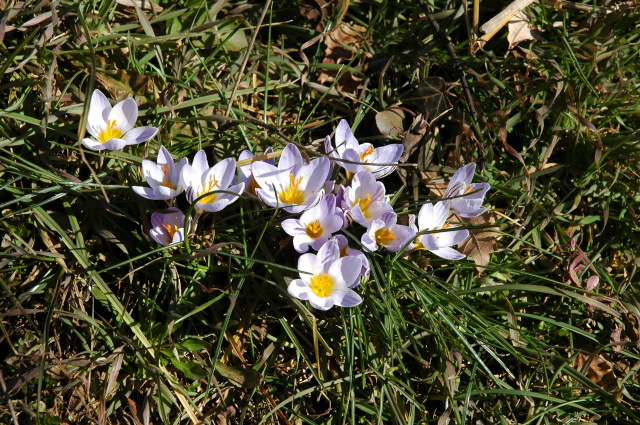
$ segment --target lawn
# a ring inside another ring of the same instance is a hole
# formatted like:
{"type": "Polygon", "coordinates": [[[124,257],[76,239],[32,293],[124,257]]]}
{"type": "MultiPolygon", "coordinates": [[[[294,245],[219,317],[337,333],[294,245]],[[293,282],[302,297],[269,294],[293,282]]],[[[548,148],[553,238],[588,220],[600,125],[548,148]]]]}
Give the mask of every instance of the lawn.
{"type": "Polygon", "coordinates": [[[489,34],[482,31],[510,2],[363,0],[234,1],[168,0],[0,0],[0,424],[511,424],[640,424],[640,115],[640,6],[635,2],[534,1],[489,34]],[[294,232],[297,225],[313,239],[338,216],[341,239],[315,245],[294,232]],[[387,212],[374,219],[364,210],[377,201],[356,188],[369,185],[385,190],[376,206],[387,212]],[[143,196],[152,168],[165,181],[154,195],[143,196]],[[472,215],[462,212],[463,201],[490,187],[472,215]],[[470,170],[465,192],[451,194],[460,170],[470,170]],[[359,145],[340,157],[347,125],[359,145]],[[401,158],[380,155],[375,167],[366,158],[401,149],[401,158]],[[291,191],[278,192],[274,173],[291,191]],[[433,221],[440,205],[447,223],[433,221]],[[282,171],[291,162],[302,173],[282,171]],[[323,210],[315,223],[308,211],[323,210]],[[361,254],[342,250],[344,241],[361,254]],[[157,197],[171,187],[174,197],[157,197]],[[307,268],[317,260],[321,273],[307,268]],[[129,137],[127,146],[111,143],[129,137]]]}

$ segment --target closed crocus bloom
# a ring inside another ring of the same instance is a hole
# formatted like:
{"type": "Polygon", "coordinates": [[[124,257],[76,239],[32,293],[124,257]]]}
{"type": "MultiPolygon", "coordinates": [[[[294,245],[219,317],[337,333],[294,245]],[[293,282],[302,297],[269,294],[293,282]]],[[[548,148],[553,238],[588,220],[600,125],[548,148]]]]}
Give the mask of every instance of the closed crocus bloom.
{"type": "Polygon", "coordinates": [[[335,195],[329,194],[324,197],[318,204],[304,212],[299,219],[287,219],[282,222],[282,227],[285,232],[293,237],[293,241],[294,247],[298,252],[303,253],[308,251],[309,246],[316,250],[320,249],[334,233],[341,229],[343,222],[341,215],[337,213],[335,195]]]}
{"type": "MultiPolygon", "coordinates": [[[[275,164],[275,158],[270,158],[263,161],[256,161],[249,164],[238,167],[239,175],[238,183],[244,183],[246,192],[251,195],[256,196],[256,190],[260,187],[253,175],[253,165],[258,162],[263,162],[271,165],[275,164]]],[[[238,161],[243,161],[251,159],[255,157],[249,150],[243,150],[239,156],[238,161]]],[[[272,148],[267,148],[264,152],[265,155],[269,154],[273,152],[272,148]]]]}
{"type": "Polygon", "coordinates": [[[354,136],[349,125],[345,120],[341,120],[336,129],[334,136],[334,144],[331,143],[331,139],[328,135],[325,140],[325,150],[330,157],[338,159],[344,159],[351,162],[334,161],[339,165],[347,170],[349,173],[354,174],[360,171],[367,171],[379,179],[386,176],[395,170],[396,166],[391,165],[378,166],[374,164],[396,164],[403,151],[403,144],[394,144],[378,147],[374,147],[369,143],[360,144],[354,136]]]}
{"type": "Polygon", "coordinates": [[[284,149],[277,167],[263,162],[254,163],[252,169],[254,178],[260,187],[256,192],[259,198],[267,205],[273,207],[280,207],[291,213],[298,213],[314,206],[324,197],[324,186],[329,174],[330,168],[329,160],[323,157],[314,159],[306,164],[297,147],[290,143],[284,149]]]}
{"type": "Polygon", "coordinates": [[[450,201],[450,208],[458,215],[464,217],[475,217],[480,215],[488,209],[482,207],[485,196],[490,187],[489,183],[471,183],[476,167],[476,163],[469,163],[456,171],[448,185],[444,195],[445,199],[450,201]]]}
{"type": "Polygon", "coordinates": [[[361,239],[363,245],[372,251],[376,251],[380,245],[390,251],[395,252],[399,251],[409,243],[416,236],[416,232],[412,227],[397,224],[397,217],[395,213],[390,212],[381,215],[379,219],[373,220],[370,224],[366,232],[361,239]]]}
{"type": "Polygon", "coordinates": [[[320,248],[317,255],[309,253],[301,255],[298,262],[298,268],[301,272],[300,279],[293,280],[288,287],[289,294],[296,298],[309,301],[312,307],[321,310],[327,310],[335,305],[343,307],[352,307],[360,304],[363,300],[352,288],[358,285],[360,277],[361,259],[354,257],[340,257],[340,251],[336,239],[331,239],[320,248]]]}
{"type": "Polygon", "coordinates": [[[180,194],[183,190],[181,179],[181,173],[183,166],[187,164],[188,160],[184,157],[175,164],[170,154],[164,147],[160,147],[156,163],[148,160],[142,160],[142,166],[143,174],[150,187],[137,186],[131,187],[137,194],[145,198],[153,200],[169,200],[174,198],[180,194]]]}
{"type": "Polygon", "coordinates": [[[89,149],[97,151],[104,150],[119,150],[128,145],[139,144],[151,138],[157,133],[158,129],[154,127],[140,127],[134,128],[138,115],[138,107],[133,98],[125,99],[112,107],[102,92],[95,90],[92,95],[87,121],[86,129],[93,138],[83,138],[83,145],[89,149]]]}
{"type": "Polygon", "coordinates": [[[184,225],[185,216],[183,212],[177,208],[171,207],[164,212],[154,212],[151,217],[151,225],[153,226],[150,230],[150,237],[158,243],[164,246],[183,241],[185,236],[184,225]]]}
{"type": "Polygon", "coordinates": [[[220,211],[230,204],[236,201],[243,192],[245,187],[244,183],[231,186],[231,184],[235,179],[236,168],[234,159],[226,158],[209,169],[205,151],[198,151],[195,156],[191,166],[187,164],[183,166],[181,177],[187,199],[191,203],[196,202],[195,207],[199,214],[205,211],[212,212],[216,212],[220,211]]]}
{"type": "MultiPolygon", "coordinates": [[[[418,216],[418,229],[413,229],[426,234],[419,234],[412,248],[415,249],[425,249],[442,258],[453,260],[457,260],[465,258],[465,256],[451,247],[464,241],[469,235],[469,231],[465,229],[458,230],[454,230],[457,226],[446,223],[449,213],[450,208],[449,201],[440,201],[434,205],[430,203],[424,204],[420,210],[418,216]]],[[[412,217],[411,221],[413,226],[413,219],[412,217]]]]}
{"type": "Polygon", "coordinates": [[[344,189],[340,195],[341,201],[340,207],[345,211],[345,216],[350,220],[355,221],[361,225],[367,227],[374,220],[380,217],[382,214],[393,211],[393,207],[389,204],[385,193],[386,189],[383,183],[376,181],[376,179],[371,173],[364,171],[359,171],[353,178],[350,186],[344,189]]]}
{"type": "MultiPolygon", "coordinates": [[[[348,241],[345,235],[338,234],[334,235],[332,239],[336,240],[338,244],[340,252],[340,258],[349,256],[356,257],[362,260],[362,265],[360,273],[361,279],[368,279],[370,272],[370,264],[365,254],[361,251],[357,249],[352,248],[348,245],[348,241]]],[[[355,283],[356,287],[360,282],[360,279],[355,283]]]]}

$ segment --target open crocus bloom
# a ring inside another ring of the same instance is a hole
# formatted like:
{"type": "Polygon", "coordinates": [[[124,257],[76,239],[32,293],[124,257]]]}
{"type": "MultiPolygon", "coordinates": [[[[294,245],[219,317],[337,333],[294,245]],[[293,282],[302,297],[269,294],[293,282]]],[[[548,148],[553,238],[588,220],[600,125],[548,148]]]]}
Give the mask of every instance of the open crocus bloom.
{"type": "Polygon", "coordinates": [[[150,230],[150,237],[158,243],[164,246],[174,243],[184,241],[184,225],[185,215],[177,208],[171,207],[166,210],[166,213],[154,212],[151,217],[151,223],[153,227],[150,230]]]}
{"type": "Polygon", "coordinates": [[[161,146],[156,163],[148,160],[142,160],[142,166],[143,174],[150,187],[134,186],[132,188],[137,194],[145,198],[153,200],[167,200],[172,199],[179,195],[183,190],[181,179],[181,172],[184,165],[188,163],[187,158],[183,158],[175,164],[169,152],[161,146]]]}
{"type": "Polygon", "coordinates": [[[380,218],[372,221],[369,226],[366,233],[361,238],[362,244],[370,250],[375,252],[380,245],[390,251],[395,252],[399,251],[415,237],[416,231],[412,227],[397,224],[397,218],[396,214],[392,212],[381,214],[380,218]]]}
{"type": "Polygon", "coordinates": [[[263,162],[254,163],[252,169],[254,178],[260,187],[256,192],[259,198],[267,205],[273,207],[282,207],[286,211],[292,213],[299,213],[317,204],[324,196],[324,186],[330,171],[329,159],[323,157],[314,159],[306,164],[297,147],[290,143],[284,149],[277,167],[263,162]]]}
{"type": "Polygon", "coordinates": [[[340,206],[345,212],[345,216],[349,221],[353,220],[363,226],[367,226],[374,220],[378,218],[384,213],[393,211],[393,207],[389,204],[385,193],[386,189],[382,182],[378,182],[374,176],[370,173],[365,171],[359,171],[353,178],[350,186],[344,189],[340,198],[340,206]]]}
{"type": "MultiPolygon", "coordinates": [[[[249,164],[238,167],[239,175],[238,182],[245,184],[246,193],[256,197],[256,190],[260,187],[255,179],[253,175],[253,165],[257,162],[264,162],[271,165],[275,164],[275,158],[271,158],[263,161],[256,161],[249,164]]],[[[249,150],[243,150],[239,156],[238,161],[242,161],[254,158],[255,157],[249,150]]],[[[264,152],[265,155],[274,152],[269,146],[264,152]]]]}
{"type": "Polygon", "coordinates": [[[322,246],[316,255],[308,253],[299,256],[298,268],[301,272],[300,279],[293,280],[288,287],[289,294],[296,298],[309,301],[312,307],[321,310],[327,310],[336,305],[343,307],[352,307],[360,304],[362,300],[358,294],[351,289],[359,284],[361,265],[361,260],[355,256],[340,257],[340,251],[336,239],[331,239],[322,246]]]}
{"type": "Polygon", "coordinates": [[[328,135],[325,140],[325,149],[328,155],[333,158],[351,161],[350,163],[339,161],[334,161],[344,168],[350,173],[354,174],[360,171],[366,171],[371,173],[378,179],[386,176],[395,170],[396,167],[392,165],[376,166],[375,163],[384,164],[391,164],[396,163],[402,154],[403,150],[403,144],[392,144],[376,148],[372,145],[368,143],[360,144],[354,136],[348,124],[345,120],[341,120],[336,129],[334,137],[335,141],[335,148],[331,143],[331,139],[328,135]],[[359,164],[352,163],[357,161],[359,164]]]}
{"type": "Polygon", "coordinates": [[[83,145],[89,149],[99,151],[104,149],[111,150],[119,150],[128,145],[139,144],[151,138],[157,133],[158,129],[154,127],[141,127],[133,128],[137,120],[138,114],[138,107],[133,98],[126,99],[116,104],[113,108],[103,93],[95,89],[92,95],[87,121],[86,129],[93,138],[83,138],[83,145]]]}
{"type": "Polygon", "coordinates": [[[192,203],[197,199],[195,206],[196,210],[200,213],[205,211],[216,212],[221,210],[231,203],[235,202],[244,191],[245,184],[241,183],[236,185],[230,186],[235,178],[235,160],[231,158],[226,158],[209,169],[205,152],[201,150],[195,154],[192,166],[185,164],[182,169],[181,179],[183,184],[188,202],[192,203]]]}
{"type": "Polygon", "coordinates": [[[485,196],[490,187],[489,183],[470,183],[473,178],[476,165],[475,163],[469,163],[456,171],[448,185],[443,198],[450,200],[450,206],[457,215],[464,217],[475,217],[480,215],[488,209],[482,207],[485,196]]]}
{"type": "Polygon", "coordinates": [[[469,235],[469,231],[465,229],[457,230],[451,230],[457,227],[446,223],[449,213],[450,206],[448,201],[440,201],[435,206],[430,203],[424,204],[420,210],[418,216],[418,230],[412,222],[416,219],[412,215],[410,225],[420,232],[431,232],[433,233],[420,234],[412,248],[415,249],[425,249],[442,258],[453,260],[465,259],[465,255],[450,247],[464,241],[469,235]]]}
{"type": "Polygon", "coordinates": [[[335,195],[329,194],[324,197],[318,204],[304,212],[299,219],[287,219],[282,222],[282,227],[285,232],[293,237],[293,241],[294,247],[298,252],[303,253],[308,251],[309,246],[317,250],[326,243],[333,233],[341,229],[343,222],[341,215],[336,212],[336,204],[335,195]]]}

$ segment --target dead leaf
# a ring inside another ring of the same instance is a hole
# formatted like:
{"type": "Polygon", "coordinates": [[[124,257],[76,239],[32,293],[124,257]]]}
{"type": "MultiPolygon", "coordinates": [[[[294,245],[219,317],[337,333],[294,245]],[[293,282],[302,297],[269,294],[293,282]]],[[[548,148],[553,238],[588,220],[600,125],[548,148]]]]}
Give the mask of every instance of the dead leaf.
{"type": "MultiPolygon", "coordinates": [[[[353,58],[356,52],[362,50],[364,41],[365,28],[359,25],[351,25],[343,23],[337,27],[325,36],[324,41],[326,47],[325,52],[325,57],[322,62],[326,64],[346,64],[353,58]]],[[[338,91],[349,93],[353,93],[357,90],[362,79],[354,76],[350,71],[342,72],[337,84],[338,91]]],[[[340,70],[330,70],[326,69],[319,74],[318,80],[321,84],[334,82],[340,70]]]]}
{"type": "Polygon", "coordinates": [[[532,34],[529,25],[529,19],[522,10],[520,10],[514,14],[508,24],[508,33],[507,38],[510,50],[514,48],[519,42],[535,39],[532,34]]]}
{"type": "Polygon", "coordinates": [[[403,122],[405,115],[404,111],[401,109],[392,107],[378,112],[375,117],[376,124],[380,132],[383,136],[394,137],[399,137],[404,133],[403,122]]]}
{"type": "MultiPolygon", "coordinates": [[[[479,228],[477,229],[469,229],[470,236],[462,243],[458,245],[458,250],[462,253],[471,257],[476,264],[478,270],[482,271],[486,265],[490,262],[491,254],[497,250],[497,246],[495,238],[500,234],[491,228],[479,228]]],[[[490,212],[486,212],[479,216],[463,220],[473,226],[490,226],[495,224],[497,215],[490,212]]]]}
{"type": "Polygon", "coordinates": [[[574,360],[574,367],[577,369],[590,380],[602,388],[612,393],[616,393],[620,392],[618,382],[610,362],[609,362],[600,355],[579,353],[574,360]]]}
{"type": "Polygon", "coordinates": [[[323,32],[325,27],[324,20],[329,14],[329,4],[324,0],[314,0],[313,4],[307,3],[303,3],[299,4],[299,8],[301,15],[308,19],[309,21],[316,22],[315,30],[319,32],[323,32]]]}

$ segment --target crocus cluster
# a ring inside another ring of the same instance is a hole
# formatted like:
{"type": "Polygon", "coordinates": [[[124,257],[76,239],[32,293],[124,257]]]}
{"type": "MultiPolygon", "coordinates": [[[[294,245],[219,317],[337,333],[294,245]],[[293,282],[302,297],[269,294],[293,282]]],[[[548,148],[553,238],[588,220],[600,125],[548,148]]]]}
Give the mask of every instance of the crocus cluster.
{"type": "MultiPolygon", "coordinates": [[[[168,209],[152,213],[150,237],[163,246],[183,241],[188,235],[192,220],[172,204],[174,199],[183,192],[196,213],[195,219],[205,212],[218,213],[242,196],[257,200],[267,206],[284,210],[290,216],[281,222],[281,229],[292,237],[293,247],[301,255],[298,260],[299,278],[291,281],[287,289],[291,296],[307,301],[316,309],[327,310],[334,306],[351,307],[361,304],[362,298],[353,290],[370,276],[369,254],[380,249],[395,252],[426,250],[444,259],[457,260],[466,257],[453,247],[469,237],[469,231],[448,222],[453,212],[462,217],[475,217],[487,210],[482,207],[489,185],[485,183],[471,183],[475,169],[474,162],[463,166],[454,174],[442,200],[423,204],[417,217],[409,215],[408,225],[400,224],[384,185],[380,180],[394,171],[404,148],[399,143],[376,147],[369,143],[359,143],[347,122],[341,119],[333,138],[326,136],[325,143],[326,155],[306,161],[296,145],[288,144],[283,150],[278,161],[256,159],[248,164],[237,167],[234,158],[226,158],[210,167],[204,151],[197,152],[190,164],[186,157],[176,161],[164,147],[160,148],[156,161],[142,160],[142,171],[148,186],[134,186],[133,191],[147,199],[167,202],[168,209]],[[334,164],[345,169],[346,181],[342,183],[332,180],[334,164]]],[[[92,97],[87,126],[88,132],[98,140],[84,139],[82,144],[91,149],[120,149],[128,144],[139,143],[155,135],[158,130],[152,127],[132,128],[138,116],[134,100],[128,99],[112,107],[102,93],[95,91],[92,97]]],[[[238,159],[245,162],[255,156],[245,149],[238,159]]]]}

